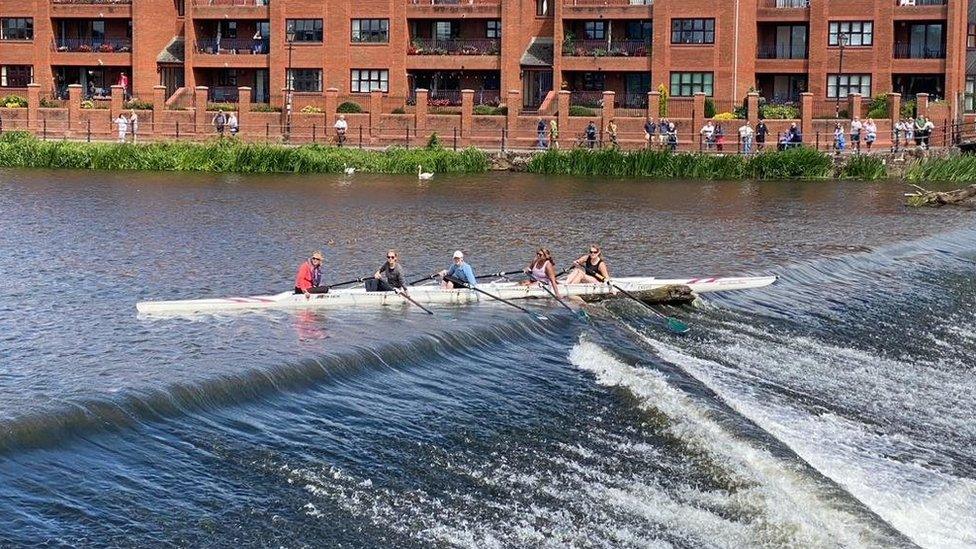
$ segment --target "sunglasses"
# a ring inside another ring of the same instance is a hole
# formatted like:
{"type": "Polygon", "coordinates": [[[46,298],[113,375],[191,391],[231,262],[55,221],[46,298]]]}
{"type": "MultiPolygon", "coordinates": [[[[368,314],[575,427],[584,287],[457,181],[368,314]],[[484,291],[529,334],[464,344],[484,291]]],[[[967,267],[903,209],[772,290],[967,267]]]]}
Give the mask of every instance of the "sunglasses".
{"type": "Polygon", "coordinates": [[[388,254],[387,259],[395,259],[398,258],[394,255],[389,255],[388,254]]]}
{"type": "Polygon", "coordinates": [[[589,253],[592,254],[597,255],[601,252],[598,250],[590,250],[589,253]]]}
{"type": "Polygon", "coordinates": [[[323,260],[320,258],[311,258],[311,261],[316,262],[320,262],[323,260]]]}

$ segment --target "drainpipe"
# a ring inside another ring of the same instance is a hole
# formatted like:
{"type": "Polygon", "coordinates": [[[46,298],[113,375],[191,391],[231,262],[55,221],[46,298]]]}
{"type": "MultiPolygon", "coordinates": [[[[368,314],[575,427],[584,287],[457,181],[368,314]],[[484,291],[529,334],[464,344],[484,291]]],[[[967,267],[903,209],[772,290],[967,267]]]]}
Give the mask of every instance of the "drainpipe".
{"type": "Polygon", "coordinates": [[[737,100],[738,60],[739,20],[739,0],[736,0],[735,5],[734,34],[733,63],[733,87],[732,100],[733,106],[736,104],[737,100]]]}

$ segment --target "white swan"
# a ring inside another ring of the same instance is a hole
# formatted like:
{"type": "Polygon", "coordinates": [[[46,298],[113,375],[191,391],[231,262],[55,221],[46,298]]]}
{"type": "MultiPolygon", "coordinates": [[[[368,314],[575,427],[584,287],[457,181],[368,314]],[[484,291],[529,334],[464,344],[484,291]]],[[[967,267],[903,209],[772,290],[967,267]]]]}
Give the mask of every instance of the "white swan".
{"type": "Polygon", "coordinates": [[[422,170],[422,166],[418,164],[418,179],[421,180],[430,180],[434,177],[434,173],[430,172],[423,172],[422,170]]]}
{"type": "Polygon", "coordinates": [[[344,165],[344,171],[345,175],[354,175],[356,168],[354,167],[348,167],[345,163],[344,165]]]}

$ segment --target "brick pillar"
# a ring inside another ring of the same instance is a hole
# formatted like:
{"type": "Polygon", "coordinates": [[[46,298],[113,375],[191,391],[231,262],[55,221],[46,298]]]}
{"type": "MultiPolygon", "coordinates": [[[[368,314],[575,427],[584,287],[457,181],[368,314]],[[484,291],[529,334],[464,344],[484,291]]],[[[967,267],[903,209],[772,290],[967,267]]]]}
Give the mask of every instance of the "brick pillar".
{"type": "Polygon", "coordinates": [[[237,116],[240,135],[248,131],[251,135],[257,132],[257,128],[249,128],[247,124],[251,123],[249,114],[251,110],[252,94],[252,87],[238,87],[239,96],[238,101],[238,111],[237,116]]]}
{"type": "Polygon", "coordinates": [[[647,93],[647,101],[646,118],[658,119],[659,117],[658,105],[660,98],[660,93],[656,91],[652,91],[647,93]]]}
{"type": "Polygon", "coordinates": [[[28,129],[35,130],[40,127],[39,108],[40,102],[40,84],[31,83],[27,85],[28,101],[28,129]]]}
{"type": "Polygon", "coordinates": [[[461,90],[462,96],[461,123],[459,130],[462,139],[462,143],[466,144],[468,138],[472,135],[473,117],[473,100],[474,90],[468,89],[461,90]]]}
{"type": "Polygon", "coordinates": [[[804,92],[800,94],[801,98],[800,104],[801,122],[801,132],[805,135],[814,131],[813,126],[813,93],[809,92],[804,92]]]}
{"type": "Polygon", "coordinates": [[[916,100],[917,110],[916,117],[924,116],[928,117],[929,94],[925,93],[920,93],[916,95],[916,100]]]}
{"type": "Polygon", "coordinates": [[[858,93],[853,93],[848,95],[848,110],[849,118],[853,119],[856,118],[860,119],[862,116],[861,110],[862,102],[862,96],[858,93]]]}
{"type": "Polygon", "coordinates": [[[209,122],[206,118],[207,114],[206,110],[208,91],[208,86],[197,86],[194,91],[194,120],[195,132],[201,133],[206,131],[206,127],[209,122]]]}
{"type": "Polygon", "coordinates": [[[689,133],[691,137],[692,144],[692,150],[698,151],[701,147],[700,142],[700,130],[704,124],[705,116],[704,110],[706,97],[704,92],[695,92],[693,99],[693,112],[691,128],[689,133]]]}
{"type": "Polygon", "coordinates": [[[887,96],[887,106],[890,120],[893,128],[896,122],[900,120],[901,98],[901,93],[889,93],[887,96]]]}
{"type": "Polygon", "coordinates": [[[509,149],[515,147],[518,139],[518,117],[521,106],[521,91],[516,89],[512,89],[507,91],[506,104],[507,109],[506,120],[506,145],[509,149]]]}
{"type": "Polygon", "coordinates": [[[368,114],[369,112],[369,134],[371,138],[371,143],[373,142],[373,138],[378,137],[380,132],[380,117],[382,109],[382,102],[383,92],[379,90],[374,90],[370,92],[369,99],[368,114]]]}
{"type": "Polygon", "coordinates": [[[110,115],[112,120],[115,120],[123,110],[123,106],[125,93],[125,88],[120,85],[112,85],[111,88],[110,115]]]}
{"type": "MultiPolygon", "coordinates": [[[[328,88],[325,92],[325,115],[326,133],[334,126],[336,118],[336,111],[338,104],[338,88],[328,88]]],[[[350,126],[348,135],[353,135],[353,130],[350,126]]]]}
{"type": "Polygon", "coordinates": [[[81,103],[83,95],[83,87],[79,84],[73,84],[68,86],[68,129],[76,131],[82,128],[80,112],[81,103]]]}
{"type": "Polygon", "coordinates": [[[153,86],[153,123],[151,127],[151,130],[154,134],[163,132],[164,116],[166,97],[166,90],[165,86],[159,85],[153,86]]]}
{"type": "Polygon", "coordinates": [[[415,128],[419,131],[426,130],[427,126],[428,109],[428,97],[429,93],[427,89],[418,88],[415,92],[415,128]]]}
{"type": "Polygon", "coordinates": [[[571,141],[571,137],[568,132],[570,103],[571,93],[567,90],[560,90],[558,97],[558,112],[557,123],[561,140],[565,142],[571,141]]]}
{"type": "Polygon", "coordinates": [[[759,92],[749,92],[747,95],[746,100],[747,120],[750,126],[757,126],[759,119],[759,92]]]}

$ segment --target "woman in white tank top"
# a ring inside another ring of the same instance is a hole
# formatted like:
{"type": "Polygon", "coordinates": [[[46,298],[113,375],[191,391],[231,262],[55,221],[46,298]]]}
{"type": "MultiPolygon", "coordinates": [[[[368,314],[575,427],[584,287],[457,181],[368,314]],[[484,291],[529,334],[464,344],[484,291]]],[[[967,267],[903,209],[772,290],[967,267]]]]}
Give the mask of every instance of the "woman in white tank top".
{"type": "Polygon", "coordinates": [[[522,284],[528,285],[537,284],[540,282],[548,283],[555,294],[559,296],[559,292],[554,263],[550,250],[543,248],[537,250],[535,258],[524,271],[530,278],[522,284]]]}

